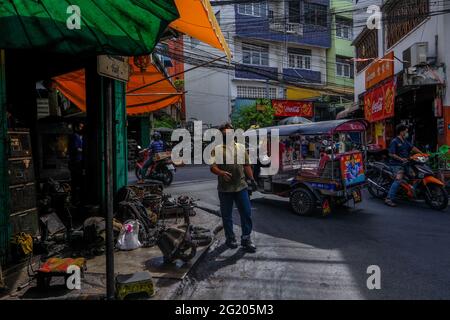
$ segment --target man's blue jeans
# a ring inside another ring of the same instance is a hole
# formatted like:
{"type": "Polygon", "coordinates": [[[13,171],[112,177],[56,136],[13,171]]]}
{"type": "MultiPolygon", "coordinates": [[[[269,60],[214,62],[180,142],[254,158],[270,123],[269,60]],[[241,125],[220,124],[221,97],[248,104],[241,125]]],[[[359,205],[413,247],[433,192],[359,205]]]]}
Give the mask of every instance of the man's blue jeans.
{"type": "Polygon", "coordinates": [[[141,174],[143,180],[144,178],[145,180],[147,172],[149,168],[153,163],[153,159],[151,156],[144,164],[141,170],[141,174]]]}
{"type": "Polygon", "coordinates": [[[240,215],[241,222],[242,236],[242,240],[249,240],[253,228],[251,216],[251,205],[249,196],[247,188],[237,192],[219,192],[220,207],[226,239],[228,240],[235,239],[235,235],[233,229],[233,220],[232,216],[233,210],[233,204],[235,203],[240,215]]]}
{"type": "MultiPolygon", "coordinates": [[[[399,189],[401,185],[401,180],[398,180],[396,176],[395,179],[390,188],[387,198],[393,201],[396,199],[396,196],[399,189]]],[[[392,166],[395,176],[396,175],[401,171],[405,171],[404,167],[400,166],[392,166]]]]}

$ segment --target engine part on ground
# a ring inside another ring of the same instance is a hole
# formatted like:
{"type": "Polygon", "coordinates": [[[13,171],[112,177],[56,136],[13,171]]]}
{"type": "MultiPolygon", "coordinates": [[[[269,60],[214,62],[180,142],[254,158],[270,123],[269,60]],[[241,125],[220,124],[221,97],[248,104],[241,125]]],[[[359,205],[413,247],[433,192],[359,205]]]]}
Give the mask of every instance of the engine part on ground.
{"type": "Polygon", "coordinates": [[[186,206],[190,206],[188,207],[194,206],[194,204],[195,202],[193,198],[185,195],[183,196],[179,196],[177,199],[178,206],[179,205],[184,207],[186,206]]]}
{"type": "Polygon", "coordinates": [[[163,185],[160,183],[143,183],[145,184],[132,185],[125,187],[125,188],[130,190],[134,192],[135,196],[142,201],[143,200],[145,195],[150,194],[154,194],[161,195],[162,197],[163,191],[163,185]]]}
{"type": "Polygon", "coordinates": [[[145,195],[142,202],[145,208],[146,208],[152,211],[152,212],[159,213],[161,212],[162,204],[162,196],[157,194],[145,194],[145,195]]]}
{"type": "MultiPolygon", "coordinates": [[[[83,239],[88,248],[93,250],[94,255],[98,255],[103,253],[104,251],[106,235],[105,219],[102,217],[92,217],[87,219],[86,219],[83,225],[83,239]]],[[[122,224],[114,218],[113,223],[114,238],[117,238],[122,228],[122,224]]]]}
{"type": "Polygon", "coordinates": [[[179,217],[183,217],[185,213],[185,210],[187,209],[188,213],[191,217],[196,215],[196,213],[193,206],[188,207],[186,208],[185,207],[181,206],[177,203],[176,199],[170,198],[172,199],[167,200],[163,203],[160,215],[162,219],[166,219],[171,217],[174,216],[179,217]]]}
{"type": "Polygon", "coordinates": [[[158,239],[157,244],[163,254],[165,264],[166,263],[171,263],[178,259],[180,259],[185,262],[189,261],[195,257],[197,251],[197,247],[195,243],[191,240],[192,226],[188,226],[184,228],[172,227],[168,227],[162,230],[159,235],[158,239]]]}
{"type": "Polygon", "coordinates": [[[191,238],[194,243],[199,247],[200,246],[206,246],[210,244],[212,242],[213,238],[213,234],[210,229],[209,229],[202,227],[196,226],[192,226],[191,231],[191,238]]]}
{"type": "Polygon", "coordinates": [[[138,195],[136,194],[135,189],[130,186],[126,187],[124,187],[119,190],[117,196],[118,202],[128,201],[137,200],[139,199],[138,195]]]}
{"type": "Polygon", "coordinates": [[[162,197],[162,206],[165,207],[170,207],[175,206],[177,205],[177,201],[169,194],[163,194],[162,197]]]}
{"type": "Polygon", "coordinates": [[[150,273],[145,271],[131,274],[127,274],[117,275],[116,280],[116,298],[119,300],[124,300],[128,296],[132,294],[147,293],[148,298],[153,297],[155,293],[153,280],[150,273]]]}

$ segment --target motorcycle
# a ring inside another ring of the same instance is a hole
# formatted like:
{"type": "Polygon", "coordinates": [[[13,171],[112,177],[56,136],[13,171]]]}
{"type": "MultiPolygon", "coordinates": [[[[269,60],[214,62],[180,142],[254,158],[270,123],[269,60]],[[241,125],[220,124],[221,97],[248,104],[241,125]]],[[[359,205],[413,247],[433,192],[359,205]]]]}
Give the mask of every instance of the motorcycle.
{"type": "MultiPolygon", "coordinates": [[[[429,155],[425,154],[415,154],[409,158],[407,162],[404,164],[405,170],[404,180],[401,182],[401,186],[397,194],[397,198],[416,201],[424,199],[428,206],[436,210],[444,210],[448,205],[448,194],[442,181],[435,177],[433,171],[428,167],[429,155]]],[[[368,189],[369,193],[376,198],[385,199],[392,184],[396,177],[396,175],[390,167],[390,166],[383,162],[372,161],[367,164],[368,189]]]]}
{"type": "Polygon", "coordinates": [[[142,147],[138,146],[138,154],[135,166],[135,175],[138,180],[149,179],[160,181],[166,186],[170,186],[173,181],[176,170],[173,162],[171,158],[170,152],[163,152],[155,155],[153,163],[148,169],[145,177],[142,177],[141,171],[144,165],[149,158],[151,152],[147,149],[142,149],[142,147]]]}

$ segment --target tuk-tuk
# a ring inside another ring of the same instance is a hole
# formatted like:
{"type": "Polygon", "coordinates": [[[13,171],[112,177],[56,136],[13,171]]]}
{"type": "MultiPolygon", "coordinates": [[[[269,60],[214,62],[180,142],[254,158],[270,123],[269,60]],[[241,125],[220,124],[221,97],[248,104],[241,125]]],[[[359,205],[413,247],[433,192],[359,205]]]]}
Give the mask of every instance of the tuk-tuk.
{"type": "MultiPolygon", "coordinates": [[[[300,215],[312,215],[318,206],[324,215],[330,214],[332,208],[352,201],[356,203],[362,202],[361,189],[366,185],[365,167],[364,162],[366,158],[365,151],[367,122],[363,120],[336,120],[295,125],[288,125],[264,128],[270,134],[271,129],[277,129],[279,133],[279,157],[271,156],[271,161],[279,161],[279,170],[277,175],[265,175],[261,173],[261,164],[255,165],[255,178],[260,192],[290,198],[291,206],[294,212],[300,215]]],[[[259,141],[260,144],[269,142],[259,141]]]]}

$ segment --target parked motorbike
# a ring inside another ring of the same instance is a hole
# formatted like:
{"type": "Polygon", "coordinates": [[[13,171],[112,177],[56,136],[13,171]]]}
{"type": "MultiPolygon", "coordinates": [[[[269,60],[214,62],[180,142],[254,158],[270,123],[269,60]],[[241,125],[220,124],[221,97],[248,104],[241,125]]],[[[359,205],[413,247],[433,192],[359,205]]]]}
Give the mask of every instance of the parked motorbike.
{"type": "MultiPolygon", "coordinates": [[[[397,197],[403,199],[411,200],[415,201],[424,199],[428,206],[436,210],[442,210],[448,207],[448,194],[442,181],[435,177],[433,171],[428,167],[429,155],[425,154],[415,154],[408,159],[407,163],[404,164],[405,170],[404,180],[401,183],[401,187],[398,192],[397,197]]],[[[396,177],[390,166],[383,162],[372,161],[367,164],[368,189],[369,193],[376,198],[383,199],[387,196],[389,189],[396,177]]]]}
{"type": "Polygon", "coordinates": [[[161,181],[165,186],[169,186],[173,182],[174,176],[176,169],[172,160],[171,161],[170,152],[166,152],[161,155],[156,155],[153,163],[148,169],[145,177],[142,177],[141,171],[144,165],[149,158],[150,154],[149,149],[144,149],[140,146],[138,146],[138,153],[135,168],[135,175],[138,180],[147,179],[161,181]]]}

